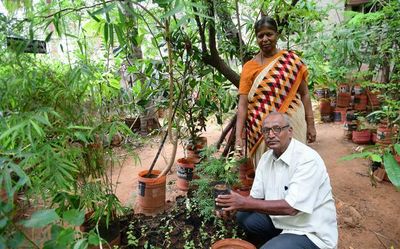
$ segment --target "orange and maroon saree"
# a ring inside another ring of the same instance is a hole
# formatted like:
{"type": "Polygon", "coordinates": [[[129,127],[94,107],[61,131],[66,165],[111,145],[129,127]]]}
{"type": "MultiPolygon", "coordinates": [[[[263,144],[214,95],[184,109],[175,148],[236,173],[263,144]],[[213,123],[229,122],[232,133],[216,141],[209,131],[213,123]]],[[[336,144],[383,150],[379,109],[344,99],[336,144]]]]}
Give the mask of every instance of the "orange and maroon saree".
{"type": "Polygon", "coordinates": [[[300,141],[305,142],[306,138],[306,125],[304,108],[300,96],[297,92],[300,85],[307,77],[307,67],[295,53],[291,51],[280,51],[278,55],[273,58],[256,76],[253,82],[250,90],[248,94],[248,113],[246,122],[248,147],[250,156],[253,157],[256,166],[259,159],[266,149],[261,130],[263,119],[271,112],[276,111],[289,114],[294,131],[294,137],[300,141]]]}

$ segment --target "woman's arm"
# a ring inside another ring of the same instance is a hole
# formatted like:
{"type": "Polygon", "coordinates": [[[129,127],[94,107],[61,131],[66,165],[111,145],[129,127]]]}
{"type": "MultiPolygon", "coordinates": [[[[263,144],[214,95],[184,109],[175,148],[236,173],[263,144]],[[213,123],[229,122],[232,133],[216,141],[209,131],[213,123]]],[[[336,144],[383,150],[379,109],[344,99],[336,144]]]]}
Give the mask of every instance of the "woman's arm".
{"type": "Polygon", "coordinates": [[[237,113],[236,128],[236,141],[235,145],[238,146],[240,146],[243,152],[243,146],[242,133],[244,126],[247,114],[248,102],[248,95],[239,95],[239,100],[237,113]]]}
{"type": "Polygon", "coordinates": [[[311,143],[315,141],[316,139],[316,131],[315,127],[314,118],[311,101],[308,88],[307,82],[303,80],[299,87],[298,92],[300,93],[301,99],[305,109],[305,118],[307,125],[307,142],[311,143]]]}

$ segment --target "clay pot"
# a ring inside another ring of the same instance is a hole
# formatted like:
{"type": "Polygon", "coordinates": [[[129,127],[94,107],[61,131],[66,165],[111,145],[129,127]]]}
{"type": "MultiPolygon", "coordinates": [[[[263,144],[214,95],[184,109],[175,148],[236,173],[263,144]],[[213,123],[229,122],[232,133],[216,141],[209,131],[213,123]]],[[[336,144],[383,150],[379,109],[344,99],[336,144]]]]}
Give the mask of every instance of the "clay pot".
{"type": "Polygon", "coordinates": [[[365,111],[367,107],[367,96],[363,94],[359,94],[361,95],[355,95],[354,100],[354,109],[360,111],[365,111]]]}
{"type": "Polygon", "coordinates": [[[363,93],[363,89],[360,85],[356,84],[358,85],[354,85],[353,90],[354,90],[354,94],[357,95],[362,94],[363,93]]]}
{"type": "Polygon", "coordinates": [[[246,197],[250,195],[250,190],[252,189],[248,186],[235,186],[232,188],[232,192],[233,191],[241,195],[246,197]]]}
{"type": "Polygon", "coordinates": [[[377,141],[377,133],[376,132],[372,132],[371,135],[371,141],[374,145],[377,141]]]}
{"type": "Polygon", "coordinates": [[[246,179],[246,172],[252,169],[254,170],[253,164],[251,159],[247,158],[247,159],[239,164],[239,179],[241,180],[246,179]]]}
{"type": "Polygon", "coordinates": [[[195,161],[189,158],[181,158],[179,159],[178,159],[176,164],[177,168],[177,177],[178,177],[176,182],[178,189],[182,190],[183,191],[188,191],[189,189],[189,184],[190,182],[193,178],[193,173],[195,165],[195,161]]]}
{"type": "Polygon", "coordinates": [[[189,158],[200,158],[200,152],[204,147],[204,146],[200,144],[196,144],[195,146],[191,145],[186,146],[186,156],[189,158]]]}
{"type": "Polygon", "coordinates": [[[335,123],[338,123],[343,124],[345,122],[346,118],[347,108],[342,108],[336,107],[334,111],[334,119],[335,123]]]}
{"type": "Polygon", "coordinates": [[[371,132],[368,130],[363,130],[361,131],[352,131],[352,141],[357,144],[368,144],[370,141],[371,136],[371,132]]]}
{"type": "Polygon", "coordinates": [[[138,190],[137,201],[138,205],[142,208],[143,212],[148,213],[152,213],[157,212],[163,210],[165,206],[166,194],[166,176],[157,177],[162,173],[158,170],[152,170],[152,171],[149,177],[146,177],[148,170],[145,170],[138,173],[138,190]]]}
{"type": "Polygon", "coordinates": [[[391,128],[386,125],[388,124],[379,124],[377,130],[377,139],[376,143],[378,144],[385,145],[391,144],[392,142],[393,133],[391,128]]]}
{"type": "Polygon", "coordinates": [[[256,247],[252,244],[246,241],[239,239],[225,239],[215,242],[211,247],[211,249],[256,249],[256,247]]]}
{"type": "Polygon", "coordinates": [[[348,93],[350,92],[350,88],[348,84],[340,84],[339,87],[339,93],[348,93]]]}
{"type": "Polygon", "coordinates": [[[198,146],[197,148],[203,149],[203,148],[207,147],[207,137],[202,136],[198,137],[198,138],[196,142],[197,147],[198,146]]]}
{"type": "Polygon", "coordinates": [[[254,169],[250,169],[246,171],[246,175],[245,179],[242,179],[242,185],[246,187],[250,187],[250,189],[252,185],[254,180],[255,174],[255,173],[254,169]]]}
{"type": "Polygon", "coordinates": [[[321,115],[330,115],[332,113],[331,104],[329,99],[321,99],[320,102],[320,111],[321,115]]]}
{"type": "Polygon", "coordinates": [[[349,107],[350,105],[351,100],[351,96],[350,93],[344,93],[342,92],[338,94],[336,105],[338,107],[349,107]]]}

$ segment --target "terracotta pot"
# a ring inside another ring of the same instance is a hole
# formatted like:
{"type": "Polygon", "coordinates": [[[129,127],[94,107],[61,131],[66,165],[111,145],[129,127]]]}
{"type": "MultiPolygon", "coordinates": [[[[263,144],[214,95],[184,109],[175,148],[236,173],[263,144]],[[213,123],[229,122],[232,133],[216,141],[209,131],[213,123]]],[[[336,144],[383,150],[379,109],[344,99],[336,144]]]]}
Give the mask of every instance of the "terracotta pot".
{"type": "Polygon", "coordinates": [[[207,147],[207,137],[201,136],[199,137],[198,138],[198,139],[196,143],[197,148],[202,149],[206,147],[207,147]]]}
{"type": "Polygon", "coordinates": [[[232,192],[233,191],[241,195],[246,197],[250,195],[250,190],[252,189],[248,186],[235,186],[232,188],[232,192]]]}
{"type": "Polygon", "coordinates": [[[336,107],[334,111],[334,121],[337,123],[343,124],[345,121],[346,120],[346,116],[347,108],[342,108],[336,107]]]}
{"type": "Polygon", "coordinates": [[[320,111],[321,115],[325,115],[330,114],[332,113],[331,104],[329,99],[321,99],[320,102],[320,111]]]}
{"type": "Polygon", "coordinates": [[[246,171],[246,175],[245,179],[242,179],[242,185],[247,187],[251,187],[253,183],[255,175],[255,173],[254,169],[250,169],[246,171]]]}
{"type": "Polygon", "coordinates": [[[338,107],[349,107],[350,105],[351,99],[351,95],[348,93],[344,93],[342,92],[338,94],[336,105],[338,107]]]}
{"type": "Polygon", "coordinates": [[[182,158],[178,159],[176,164],[177,168],[177,176],[178,178],[176,182],[178,189],[179,189],[183,191],[188,191],[189,189],[189,184],[190,182],[193,178],[193,173],[195,165],[194,161],[192,159],[188,158],[182,158]]]}
{"type": "Polygon", "coordinates": [[[393,135],[392,129],[385,124],[379,124],[377,130],[377,139],[376,143],[379,144],[383,145],[387,145],[392,143],[392,139],[393,135]]]}
{"type": "Polygon", "coordinates": [[[195,158],[200,158],[200,151],[203,149],[203,145],[197,144],[195,146],[191,145],[186,146],[186,157],[195,158]]]}
{"type": "Polygon", "coordinates": [[[368,144],[370,141],[371,136],[371,132],[368,130],[363,130],[361,131],[352,131],[352,141],[357,144],[368,144]]]}
{"type": "Polygon", "coordinates": [[[354,89],[354,94],[357,95],[362,94],[363,92],[363,87],[362,89],[361,85],[357,84],[355,86],[354,84],[353,91],[354,89]]]}
{"type": "Polygon", "coordinates": [[[367,107],[367,96],[363,94],[359,94],[361,95],[355,95],[354,100],[354,109],[360,111],[365,111],[367,107]]]}
{"type": "Polygon", "coordinates": [[[225,239],[215,242],[211,247],[211,249],[256,249],[256,247],[252,244],[246,241],[239,239],[225,239]]]}
{"type": "Polygon", "coordinates": [[[138,205],[142,208],[143,212],[148,213],[152,213],[157,212],[163,210],[165,206],[166,194],[166,176],[157,177],[162,173],[158,170],[152,170],[150,177],[145,177],[149,170],[145,170],[138,173],[138,190],[137,201],[138,205]]]}
{"type": "Polygon", "coordinates": [[[350,88],[348,84],[340,84],[339,87],[339,93],[348,93],[350,92],[350,88]]]}
{"type": "Polygon", "coordinates": [[[374,145],[377,141],[377,133],[376,132],[372,132],[371,135],[371,141],[374,145]]]}
{"type": "Polygon", "coordinates": [[[253,163],[252,165],[252,160],[249,158],[247,159],[243,162],[239,164],[239,179],[241,180],[246,179],[246,173],[247,171],[253,169],[254,171],[253,163]]]}

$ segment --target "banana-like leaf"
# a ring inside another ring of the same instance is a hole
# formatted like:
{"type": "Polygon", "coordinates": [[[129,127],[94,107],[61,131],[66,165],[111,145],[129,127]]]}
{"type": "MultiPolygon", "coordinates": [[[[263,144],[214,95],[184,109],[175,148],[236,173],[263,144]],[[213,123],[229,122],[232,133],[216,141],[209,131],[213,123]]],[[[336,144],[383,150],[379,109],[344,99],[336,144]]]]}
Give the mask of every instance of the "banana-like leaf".
{"type": "Polygon", "coordinates": [[[384,166],[389,179],[395,187],[399,190],[400,190],[400,167],[399,165],[392,154],[388,152],[387,151],[384,155],[384,166]]]}

